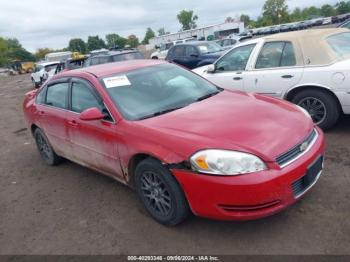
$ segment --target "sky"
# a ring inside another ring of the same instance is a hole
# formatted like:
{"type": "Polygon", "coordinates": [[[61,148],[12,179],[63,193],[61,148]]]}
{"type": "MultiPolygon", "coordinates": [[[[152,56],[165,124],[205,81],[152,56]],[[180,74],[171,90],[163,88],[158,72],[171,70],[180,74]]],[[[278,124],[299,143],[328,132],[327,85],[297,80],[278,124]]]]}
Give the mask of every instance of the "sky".
{"type": "MultiPolygon", "coordinates": [[[[0,37],[17,38],[26,49],[33,52],[39,48],[47,47],[55,49],[67,47],[69,39],[79,37],[86,41],[88,35],[98,35],[102,37],[109,33],[116,33],[124,37],[135,33],[142,41],[147,27],[151,27],[155,31],[162,27],[171,32],[177,32],[181,27],[176,17],[180,10],[193,10],[199,17],[196,25],[201,26],[224,22],[225,18],[229,16],[234,17],[243,13],[255,18],[260,14],[265,0],[160,0],[68,0],[58,0],[54,1],[42,0],[0,0],[0,37]]],[[[335,4],[339,0],[287,0],[288,5],[291,10],[297,7],[304,7],[313,5],[318,6],[325,4],[335,4]]]]}

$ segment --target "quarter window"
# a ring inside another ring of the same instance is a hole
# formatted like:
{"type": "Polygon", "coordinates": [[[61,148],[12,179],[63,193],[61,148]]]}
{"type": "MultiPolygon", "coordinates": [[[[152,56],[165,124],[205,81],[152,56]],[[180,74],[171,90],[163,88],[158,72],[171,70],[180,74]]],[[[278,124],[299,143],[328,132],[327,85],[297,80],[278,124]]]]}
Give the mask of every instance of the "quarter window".
{"type": "Polygon", "coordinates": [[[47,91],[46,104],[52,106],[65,109],[67,107],[67,103],[68,85],[69,87],[68,83],[58,83],[48,87],[47,91]]]}
{"type": "Polygon", "coordinates": [[[96,107],[100,109],[102,109],[101,105],[92,92],[89,88],[89,87],[84,84],[80,82],[74,82],[72,86],[72,103],[71,108],[72,106],[72,111],[79,113],[89,108],[96,107]]]}
{"type": "Polygon", "coordinates": [[[289,42],[268,42],[270,43],[265,43],[261,50],[256,62],[255,69],[272,68],[288,66],[296,66],[296,60],[294,50],[292,44],[289,42]]]}
{"type": "Polygon", "coordinates": [[[252,52],[255,46],[255,44],[250,44],[252,45],[248,45],[235,48],[228,53],[220,60],[218,62],[216,65],[216,69],[218,72],[231,71],[244,71],[246,68],[247,63],[252,52]]]}

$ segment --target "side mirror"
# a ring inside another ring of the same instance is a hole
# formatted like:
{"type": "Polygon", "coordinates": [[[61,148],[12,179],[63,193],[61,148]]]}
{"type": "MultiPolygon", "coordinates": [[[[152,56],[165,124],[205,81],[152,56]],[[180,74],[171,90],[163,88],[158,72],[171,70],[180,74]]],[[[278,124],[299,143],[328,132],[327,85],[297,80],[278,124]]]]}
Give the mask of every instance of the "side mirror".
{"type": "Polygon", "coordinates": [[[80,113],[79,118],[80,119],[85,121],[102,120],[105,116],[98,108],[94,107],[93,108],[89,108],[80,113]]]}
{"type": "Polygon", "coordinates": [[[160,46],[156,45],[155,44],[155,49],[160,49],[160,46]]]}
{"type": "Polygon", "coordinates": [[[207,67],[207,73],[214,73],[216,69],[214,64],[209,64],[207,67]]]}

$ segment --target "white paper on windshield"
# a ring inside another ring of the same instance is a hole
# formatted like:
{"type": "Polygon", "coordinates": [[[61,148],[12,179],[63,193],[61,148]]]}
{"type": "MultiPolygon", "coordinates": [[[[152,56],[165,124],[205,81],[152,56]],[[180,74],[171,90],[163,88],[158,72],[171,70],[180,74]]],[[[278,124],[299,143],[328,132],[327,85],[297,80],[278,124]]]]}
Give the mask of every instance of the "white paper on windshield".
{"type": "Polygon", "coordinates": [[[129,80],[126,75],[119,75],[121,76],[117,76],[106,78],[105,77],[104,81],[106,88],[111,88],[116,87],[132,85],[131,84],[129,80]]]}

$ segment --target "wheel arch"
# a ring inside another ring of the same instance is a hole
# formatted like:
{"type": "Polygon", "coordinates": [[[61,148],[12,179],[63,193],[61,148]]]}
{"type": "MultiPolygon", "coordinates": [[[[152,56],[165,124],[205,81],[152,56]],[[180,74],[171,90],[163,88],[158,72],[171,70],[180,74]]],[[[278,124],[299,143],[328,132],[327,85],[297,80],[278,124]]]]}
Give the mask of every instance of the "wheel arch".
{"type": "Polygon", "coordinates": [[[306,84],[308,85],[304,85],[293,87],[292,89],[288,90],[284,96],[284,99],[290,102],[292,101],[296,94],[303,90],[311,90],[309,89],[319,90],[327,93],[334,98],[338,105],[340,111],[343,113],[342,107],[339,99],[333,91],[328,87],[320,85],[314,84],[306,84]]]}
{"type": "Polygon", "coordinates": [[[33,136],[35,131],[38,127],[39,128],[36,124],[31,124],[30,129],[33,136]]]}

